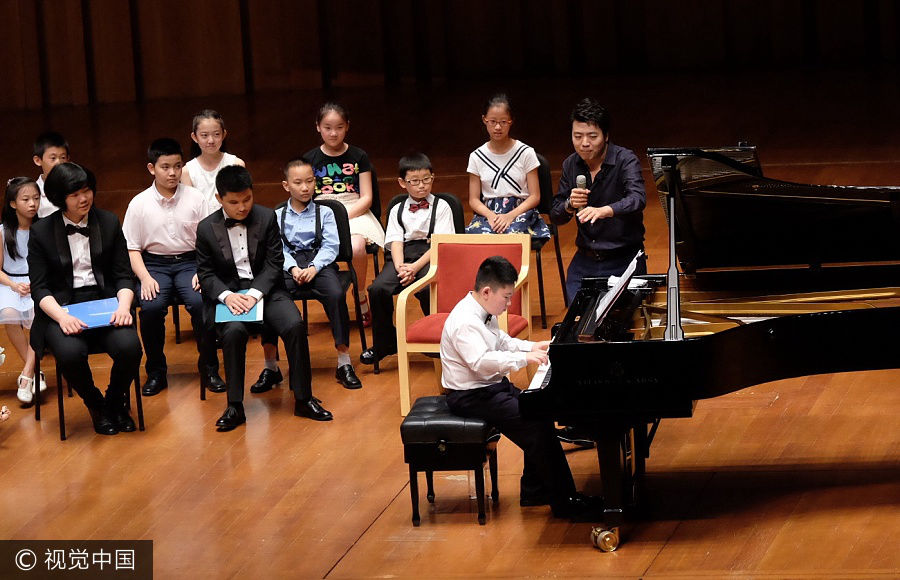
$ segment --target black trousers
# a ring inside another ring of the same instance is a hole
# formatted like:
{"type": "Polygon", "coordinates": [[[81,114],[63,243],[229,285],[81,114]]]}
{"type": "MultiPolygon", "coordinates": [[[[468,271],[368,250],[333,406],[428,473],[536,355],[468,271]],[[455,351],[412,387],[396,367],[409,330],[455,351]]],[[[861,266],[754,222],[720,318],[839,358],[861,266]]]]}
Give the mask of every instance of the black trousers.
{"type": "Polygon", "coordinates": [[[483,419],[498,429],[524,452],[524,468],[521,483],[522,492],[538,494],[548,491],[554,501],[565,499],[575,493],[575,486],[567,460],[558,439],[552,421],[525,420],[520,416],[518,399],[520,391],[505,377],[501,382],[482,388],[470,390],[450,390],[447,396],[448,406],[453,413],[460,416],[483,419]]]}
{"type": "MultiPolygon", "coordinates": [[[[198,369],[203,373],[218,372],[218,363],[214,333],[210,332],[211,327],[203,323],[203,304],[201,294],[193,289],[191,281],[196,272],[196,261],[193,257],[159,256],[144,252],[142,256],[146,268],[159,285],[159,292],[153,300],[141,301],[140,320],[140,331],[146,354],[145,366],[148,377],[165,377],[167,370],[167,361],[164,353],[165,335],[165,319],[170,305],[174,302],[176,295],[180,297],[190,316],[198,348],[198,369]]],[[[140,296],[140,282],[135,295],[140,296]]]]}
{"type": "MultiPolygon", "coordinates": [[[[373,347],[379,358],[397,352],[397,335],[393,320],[394,308],[393,296],[398,294],[406,288],[400,281],[397,271],[392,261],[386,260],[383,268],[368,289],[369,304],[372,317],[372,325],[373,347]]],[[[404,260],[411,263],[416,260],[429,250],[427,243],[406,243],[404,247],[404,260]]],[[[423,313],[428,315],[430,311],[429,298],[429,292],[427,288],[415,294],[421,306],[423,313]]],[[[430,265],[419,270],[416,275],[416,280],[421,279],[428,271],[430,265]]]]}
{"type": "MultiPolygon", "coordinates": [[[[285,291],[272,292],[264,298],[263,313],[263,324],[280,337],[284,343],[289,366],[289,382],[296,399],[300,401],[307,401],[312,397],[310,357],[306,325],[295,305],[285,291]]],[[[258,323],[228,322],[215,324],[222,344],[228,402],[242,402],[244,397],[244,389],[246,354],[246,347],[249,335],[263,330],[258,323]]]]}
{"type": "Polygon", "coordinates": [[[142,354],[141,344],[134,326],[124,327],[108,327],[89,329],[75,335],[65,335],[58,324],[51,320],[45,330],[45,342],[59,365],[62,373],[66,380],[80,396],[89,408],[99,408],[104,402],[104,396],[94,383],[88,356],[89,352],[107,352],[113,362],[110,374],[110,381],[106,394],[106,400],[109,405],[125,404],[127,390],[138,371],[142,354]]]}
{"type": "MultiPolygon", "coordinates": [[[[331,326],[335,346],[349,346],[350,321],[348,308],[346,302],[346,295],[341,285],[338,275],[338,269],[336,265],[330,264],[317,273],[311,282],[303,285],[297,285],[292,276],[286,272],[284,276],[285,284],[293,299],[302,299],[306,297],[316,300],[322,305],[331,326]]],[[[277,341],[275,333],[268,329],[262,334],[261,342],[265,344],[273,344],[277,341]]]]}

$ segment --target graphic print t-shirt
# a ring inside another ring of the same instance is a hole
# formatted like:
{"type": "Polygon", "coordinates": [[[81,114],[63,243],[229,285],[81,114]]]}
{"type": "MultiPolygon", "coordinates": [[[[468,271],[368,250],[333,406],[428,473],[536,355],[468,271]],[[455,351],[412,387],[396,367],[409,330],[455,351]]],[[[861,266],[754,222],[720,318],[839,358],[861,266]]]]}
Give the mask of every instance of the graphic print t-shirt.
{"type": "Polygon", "coordinates": [[[366,152],[355,146],[349,145],[347,150],[342,155],[335,157],[327,155],[317,147],[309,151],[303,156],[313,167],[316,183],[315,195],[353,193],[359,196],[359,174],[371,171],[371,165],[366,152]]]}

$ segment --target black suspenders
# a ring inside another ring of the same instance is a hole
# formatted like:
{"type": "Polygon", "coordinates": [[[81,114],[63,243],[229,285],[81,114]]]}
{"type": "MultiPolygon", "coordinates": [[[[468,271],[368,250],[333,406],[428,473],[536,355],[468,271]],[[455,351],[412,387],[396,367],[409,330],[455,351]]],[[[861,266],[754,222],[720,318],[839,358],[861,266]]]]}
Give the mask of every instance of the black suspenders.
{"type": "MultiPolygon", "coordinates": [[[[430,238],[434,231],[437,205],[440,198],[435,197],[433,205],[432,205],[428,232],[426,239],[430,241],[430,238]]],[[[408,197],[398,204],[397,217],[398,222],[404,234],[405,239],[406,229],[402,220],[402,214],[404,206],[408,203],[410,198],[408,197]]]]}
{"type": "MultiPolygon", "coordinates": [[[[315,238],[311,250],[317,251],[321,248],[323,240],[321,219],[320,214],[320,205],[312,202],[315,209],[315,238]]],[[[282,209],[282,213],[280,221],[280,233],[284,244],[288,249],[291,254],[300,251],[305,251],[296,249],[288,240],[285,235],[285,217],[288,210],[287,203],[282,209]]]]}

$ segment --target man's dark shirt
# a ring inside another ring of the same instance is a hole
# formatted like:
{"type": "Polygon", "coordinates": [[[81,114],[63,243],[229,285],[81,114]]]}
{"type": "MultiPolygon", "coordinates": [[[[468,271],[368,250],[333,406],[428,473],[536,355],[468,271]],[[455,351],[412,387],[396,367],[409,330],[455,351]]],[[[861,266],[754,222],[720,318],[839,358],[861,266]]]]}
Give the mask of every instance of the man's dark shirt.
{"type": "Polygon", "coordinates": [[[561,225],[569,222],[575,216],[566,211],[565,206],[578,175],[585,175],[589,191],[588,205],[595,207],[610,206],[614,213],[613,218],[599,219],[593,224],[577,222],[576,246],[581,249],[607,251],[625,247],[639,247],[643,245],[644,231],[642,212],[646,204],[646,195],[639,160],[631,150],[609,143],[606,156],[596,179],[592,180],[588,166],[576,152],[571,155],[563,162],[562,173],[550,216],[553,223],[561,225]]]}

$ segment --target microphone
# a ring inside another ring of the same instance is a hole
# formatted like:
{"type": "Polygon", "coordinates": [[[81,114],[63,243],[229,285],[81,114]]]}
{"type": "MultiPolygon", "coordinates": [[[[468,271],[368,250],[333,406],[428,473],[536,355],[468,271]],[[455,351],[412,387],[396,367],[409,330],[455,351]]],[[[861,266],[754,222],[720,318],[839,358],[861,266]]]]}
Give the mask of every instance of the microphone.
{"type": "Polygon", "coordinates": [[[578,175],[576,178],[576,188],[583,189],[585,189],[587,184],[585,175],[578,175]]]}

